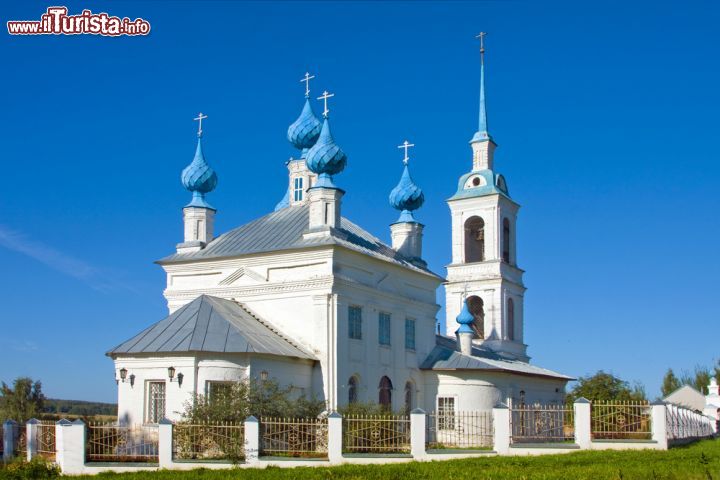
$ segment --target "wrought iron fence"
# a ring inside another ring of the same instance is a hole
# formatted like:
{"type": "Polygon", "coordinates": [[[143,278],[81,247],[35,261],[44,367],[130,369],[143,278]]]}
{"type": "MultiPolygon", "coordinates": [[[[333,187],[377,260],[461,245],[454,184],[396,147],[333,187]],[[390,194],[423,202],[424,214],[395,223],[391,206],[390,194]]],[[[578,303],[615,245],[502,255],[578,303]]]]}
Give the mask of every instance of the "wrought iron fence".
{"type": "Polygon", "coordinates": [[[713,425],[714,420],[704,415],[686,408],[673,405],[666,405],[666,435],[669,440],[677,440],[694,439],[712,436],[714,434],[713,425]]]}
{"type": "Polygon", "coordinates": [[[86,457],[88,462],[158,462],[158,425],[139,425],[131,426],[103,423],[88,423],[87,428],[87,434],[86,457]]]}
{"type": "Polygon", "coordinates": [[[300,457],[327,457],[328,435],[328,423],[326,418],[319,419],[313,418],[288,418],[264,417],[260,419],[261,455],[278,455],[300,457]]]}
{"type": "Polygon", "coordinates": [[[56,426],[54,421],[42,420],[37,425],[37,454],[49,460],[54,460],[56,456],[56,426]]]}
{"type": "Polygon", "coordinates": [[[343,418],[343,451],[351,453],[408,453],[410,449],[410,417],[405,415],[348,415],[343,418]]]}
{"type": "Polygon", "coordinates": [[[614,401],[610,402],[598,401],[593,401],[591,405],[591,431],[593,439],[623,439],[646,440],[651,439],[652,434],[651,427],[651,407],[647,401],[614,401]]]}
{"type": "Polygon", "coordinates": [[[574,441],[574,410],[572,406],[560,405],[524,405],[514,406],[510,409],[511,443],[564,442],[574,441]]]}
{"type": "Polygon", "coordinates": [[[243,461],[245,457],[244,440],[244,423],[204,423],[200,424],[188,423],[176,423],[173,428],[173,455],[176,460],[197,460],[201,461],[218,460],[225,460],[233,462],[243,461]]]}
{"type": "Polygon", "coordinates": [[[449,411],[430,412],[426,417],[426,443],[428,448],[435,449],[472,449],[489,447],[493,446],[493,427],[491,411],[465,411],[461,412],[449,411]]]}

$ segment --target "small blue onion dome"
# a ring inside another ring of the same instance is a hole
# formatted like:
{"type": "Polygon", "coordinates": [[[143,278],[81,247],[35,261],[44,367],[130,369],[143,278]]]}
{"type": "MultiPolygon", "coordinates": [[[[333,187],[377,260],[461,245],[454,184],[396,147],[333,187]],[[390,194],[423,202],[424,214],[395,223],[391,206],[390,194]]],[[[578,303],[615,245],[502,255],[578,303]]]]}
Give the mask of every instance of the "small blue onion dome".
{"type": "Polygon", "coordinates": [[[337,188],[332,181],[332,176],[344,170],[347,162],[347,156],[334,141],[330,129],[329,121],[326,117],[323,123],[321,132],[317,142],[308,150],[306,158],[306,164],[309,170],[319,175],[319,179],[315,186],[322,187],[337,188]]]}
{"type": "Polygon", "coordinates": [[[300,115],[295,122],[290,125],[288,129],[287,136],[288,140],[298,149],[302,150],[305,155],[307,150],[315,144],[321,132],[322,124],[315,115],[308,99],[306,99],[305,104],[300,115]]]}
{"type": "Polygon", "coordinates": [[[412,211],[420,208],[424,202],[424,194],[420,188],[415,184],[410,175],[408,166],[406,163],[401,178],[397,186],[391,192],[389,196],[390,206],[402,212],[397,222],[415,222],[412,211]]]}
{"type": "Polygon", "coordinates": [[[455,333],[474,333],[473,329],[469,326],[475,321],[474,316],[470,312],[467,304],[467,300],[463,300],[463,307],[460,313],[456,318],[456,322],[461,325],[455,333]]]}
{"type": "Polygon", "coordinates": [[[183,171],[181,175],[181,180],[184,187],[189,191],[193,193],[192,201],[186,206],[190,207],[200,207],[214,209],[205,199],[205,195],[215,189],[217,182],[217,174],[208,164],[203,156],[201,138],[198,138],[196,152],[193,160],[183,171]]]}

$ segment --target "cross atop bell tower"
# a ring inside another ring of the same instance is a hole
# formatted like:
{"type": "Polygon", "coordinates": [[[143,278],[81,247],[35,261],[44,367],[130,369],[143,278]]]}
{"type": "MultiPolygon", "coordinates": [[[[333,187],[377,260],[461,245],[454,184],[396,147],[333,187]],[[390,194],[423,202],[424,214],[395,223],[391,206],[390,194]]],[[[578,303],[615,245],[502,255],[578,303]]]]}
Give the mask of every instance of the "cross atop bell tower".
{"type": "Polygon", "coordinates": [[[485,32],[476,35],[480,42],[480,92],[478,128],[470,142],[473,153],[472,169],[460,177],[456,193],[448,200],[452,218],[452,263],[447,266],[446,301],[446,333],[453,336],[457,328],[456,318],[464,308],[472,315],[473,342],[507,356],[523,361],[527,360],[523,338],[523,298],[525,289],[522,279],[523,272],[516,264],[515,229],[519,205],[511,199],[504,177],[494,170],[494,151],[496,146],[488,130],[484,76],[485,32]]]}

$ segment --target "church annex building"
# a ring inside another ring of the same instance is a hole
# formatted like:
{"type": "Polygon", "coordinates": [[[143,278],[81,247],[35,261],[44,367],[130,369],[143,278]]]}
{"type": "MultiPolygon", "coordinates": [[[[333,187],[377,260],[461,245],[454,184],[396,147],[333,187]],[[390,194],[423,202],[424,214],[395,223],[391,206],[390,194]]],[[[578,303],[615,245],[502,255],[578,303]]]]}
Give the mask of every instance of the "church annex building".
{"type": "Polygon", "coordinates": [[[448,202],[452,221],[452,255],[446,278],[429,270],[422,252],[423,225],[415,219],[414,212],[422,206],[425,196],[410,176],[406,141],[404,167],[398,184],[390,195],[390,204],[401,213],[391,227],[391,246],[342,215],[343,191],[338,180],[348,158],[331,134],[327,91],[322,121],[314,113],[309,100],[309,74],[305,75],[306,97],[300,117],[288,128],[288,139],[299,154],[288,162],[288,193],[271,213],[217,236],[212,225],[216,211],[206,197],[216,187],[217,177],[202,153],[202,113],[194,159],[182,173],[182,184],[193,196],[183,209],[184,239],[173,253],[157,262],[167,273],[168,316],[110,350],[118,381],[118,413],[121,423],[158,423],[163,417],[176,421],[193,394],[211,395],[229,383],[249,378],[271,379],[326,400],[329,411],[352,402],[378,402],[394,410],[422,408],[428,411],[484,411],[501,402],[561,404],[569,377],[529,363],[524,340],[523,271],[518,267],[515,234],[519,205],[511,198],[505,178],[494,169],[495,144],[488,131],[485,107],[484,67],[481,63],[479,127],[470,141],[472,156],[448,202]],[[447,332],[436,332],[436,289],[445,287],[447,332]]]}

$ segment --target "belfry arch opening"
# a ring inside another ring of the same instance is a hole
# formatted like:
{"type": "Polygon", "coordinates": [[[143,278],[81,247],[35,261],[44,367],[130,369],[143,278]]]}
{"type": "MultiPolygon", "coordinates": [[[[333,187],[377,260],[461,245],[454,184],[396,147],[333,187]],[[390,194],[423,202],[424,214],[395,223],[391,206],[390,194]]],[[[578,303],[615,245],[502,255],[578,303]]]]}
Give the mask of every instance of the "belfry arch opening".
{"type": "Polygon", "coordinates": [[[504,218],[503,221],[503,240],[502,238],[503,251],[502,253],[503,261],[510,264],[510,248],[511,240],[510,223],[508,218],[504,218]]]}
{"type": "Polygon", "coordinates": [[[485,260],[485,222],[480,216],[472,216],[466,220],[464,225],[465,245],[465,263],[481,262],[485,260]]]}
{"type": "Polygon", "coordinates": [[[480,339],[485,339],[484,328],[484,305],[483,300],[479,297],[474,295],[467,297],[466,301],[468,306],[468,309],[474,318],[473,322],[471,326],[475,334],[475,338],[480,339]]]}

